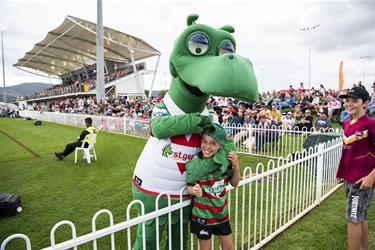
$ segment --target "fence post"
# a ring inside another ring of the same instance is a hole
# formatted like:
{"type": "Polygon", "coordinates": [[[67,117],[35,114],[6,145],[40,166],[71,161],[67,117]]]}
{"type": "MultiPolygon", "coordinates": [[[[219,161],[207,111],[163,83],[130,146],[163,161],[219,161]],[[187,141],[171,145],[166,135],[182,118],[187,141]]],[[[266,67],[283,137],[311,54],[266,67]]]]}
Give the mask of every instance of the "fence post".
{"type": "Polygon", "coordinates": [[[15,234],[13,235],[12,235],[8,237],[0,244],[0,248],[1,250],[5,250],[5,247],[9,241],[13,240],[11,239],[19,238],[23,239],[25,241],[26,247],[27,250],[31,250],[32,248],[31,249],[31,244],[30,240],[26,235],[22,234],[15,234]]]}
{"type": "Polygon", "coordinates": [[[249,125],[248,136],[249,137],[247,137],[250,143],[249,144],[248,152],[249,154],[253,154],[252,140],[254,131],[252,130],[254,129],[253,125],[249,125]]]}
{"type": "Polygon", "coordinates": [[[124,134],[127,134],[127,121],[124,115],[123,120],[123,124],[124,134]]]}
{"type": "Polygon", "coordinates": [[[323,177],[324,151],[324,144],[326,143],[319,143],[318,147],[317,166],[316,185],[316,203],[319,205],[321,202],[322,191],[323,177]]]}

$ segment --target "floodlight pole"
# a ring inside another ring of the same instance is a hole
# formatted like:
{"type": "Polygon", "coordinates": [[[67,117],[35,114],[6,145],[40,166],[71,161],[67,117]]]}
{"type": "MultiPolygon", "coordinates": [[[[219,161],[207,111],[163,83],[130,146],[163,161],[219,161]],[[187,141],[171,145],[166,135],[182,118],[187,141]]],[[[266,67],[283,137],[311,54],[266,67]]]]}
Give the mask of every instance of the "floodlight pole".
{"type": "Polygon", "coordinates": [[[365,64],[366,58],[371,58],[371,56],[361,56],[363,57],[359,57],[359,59],[363,59],[363,86],[365,86],[365,64]]]}
{"type": "Polygon", "coordinates": [[[2,57],[2,62],[3,84],[3,102],[6,103],[6,92],[5,75],[5,70],[4,53],[4,46],[3,35],[3,31],[6,27],[5,25],[1,24],[0,25],[1,37],[1,41],[2,57]]]}
{"type": "Polygon", "coordinates": [[[100,100],[104,100],[102,101],[105,102],[105,93],[104,66],[104,57],[103,36],[103,25],[102,4],[102,0],[97,0],[97,15],[96,40],[97,55],[96,62],[97,69],[96,89],[97,91],[96,96],[98,104],[100,100]]]}
{"type": "Polygon", "coordinates": [[[303,31],[308,30],[309,32],[309,61],[308,78],[308,88],[310,91],[311,75],[311,30],[314,29],[315,29],[321,25],[318,24],[312,27],[302,28],[299,29],[303,31]]]}

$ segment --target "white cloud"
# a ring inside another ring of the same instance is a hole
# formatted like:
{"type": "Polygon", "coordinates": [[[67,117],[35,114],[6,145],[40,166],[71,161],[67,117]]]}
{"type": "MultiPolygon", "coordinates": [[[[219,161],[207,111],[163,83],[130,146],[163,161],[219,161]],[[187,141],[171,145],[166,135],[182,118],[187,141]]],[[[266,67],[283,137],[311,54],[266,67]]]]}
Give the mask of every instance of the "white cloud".
{"type": "MultiPolygon", "coordinates": [[[[375,1],[223,1],[111,1],[103,0],[103,20],[105,26],[142,38],[162,53],[155,85],[159,89],[164,88],[166,78],[168,87],[171,79],[169,75],[168,60],[174,41],[186,26],[186,17],[191,13],[198,13],[200,16],[197,22],[217,27],[230,23],[236,30],[234,36],[237,42],[237,53],[247,57],[253,62],[259,85],[259,90],[287,89],[290,84],[298,88],[298,83],[302,81],[307,87],[309,67],[309,31],[301,31],[300,28],[310,27],[320,24],[318,28],[311,31],[311,85],[316,87],[322,83],[328,88],[338,89],[338,73],[340,61],[344,61],[344,69],[345,87],[350,87],[353,83],[363,80],[364,66],[366,75],[365,81],[367,89],[375,81],[375,1]],[[364,62],[362,56],[372,56],[364,62]]],[[[68,15],[91,21],[96,23],[97,2],[93,0],[79,1],[21,1],[8,0],[2,1],[1,20],[8,28],[4,31],[4,49],[6,81],[7,86],[33,81],[48,82],[48,79],[34,76],[11,66],[16,62],[51,30],[59,26],[68,15]]]]}

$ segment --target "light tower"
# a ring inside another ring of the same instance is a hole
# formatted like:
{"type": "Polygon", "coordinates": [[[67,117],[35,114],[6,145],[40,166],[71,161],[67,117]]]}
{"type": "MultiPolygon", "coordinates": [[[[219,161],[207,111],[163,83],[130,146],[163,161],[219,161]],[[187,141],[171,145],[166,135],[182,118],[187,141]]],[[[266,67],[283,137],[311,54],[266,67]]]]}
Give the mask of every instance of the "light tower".
{"type": "Polygon", "coordinates": [[[305,31],[309,31],[309,60],[308,77],[308,88],[310,91],[311,77],[311,30],[314,29],[315,29],[321,25],[318,24],[316,25],[311,27],[301,28],[300,29],[300,30],[305,31]]]}

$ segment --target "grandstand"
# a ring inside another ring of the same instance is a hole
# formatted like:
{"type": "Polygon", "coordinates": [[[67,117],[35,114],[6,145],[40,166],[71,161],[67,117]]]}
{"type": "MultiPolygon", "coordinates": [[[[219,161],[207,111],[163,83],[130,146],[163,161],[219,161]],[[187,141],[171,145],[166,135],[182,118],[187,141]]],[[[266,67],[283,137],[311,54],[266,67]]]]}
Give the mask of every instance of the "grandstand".
{"type": "MultiPolygon", "coordinates": [[[[96,24],[71,16],[67,16],[61,25],[55,29],[47,33],[46,37],[41,41],[35,44],[33,49],[27,52],[14,66],[19,69],[37,75],[60,80],[61,85],[51,87],[50,89],[19,99],[26,106],[30,104],[62,97],[82,97],[95,96],[96,92],[96,24]]],[[[161,53],[156,49],[142,39],[121,32],[107,27],[103,27],[105,79],[105,95],[113,97],[135,95],[144,95],[144,74],[156,74],[158,63],[156,64],[155,69],[147,70],[145,60],[156,56],[159,63],[161,53]]]]}

